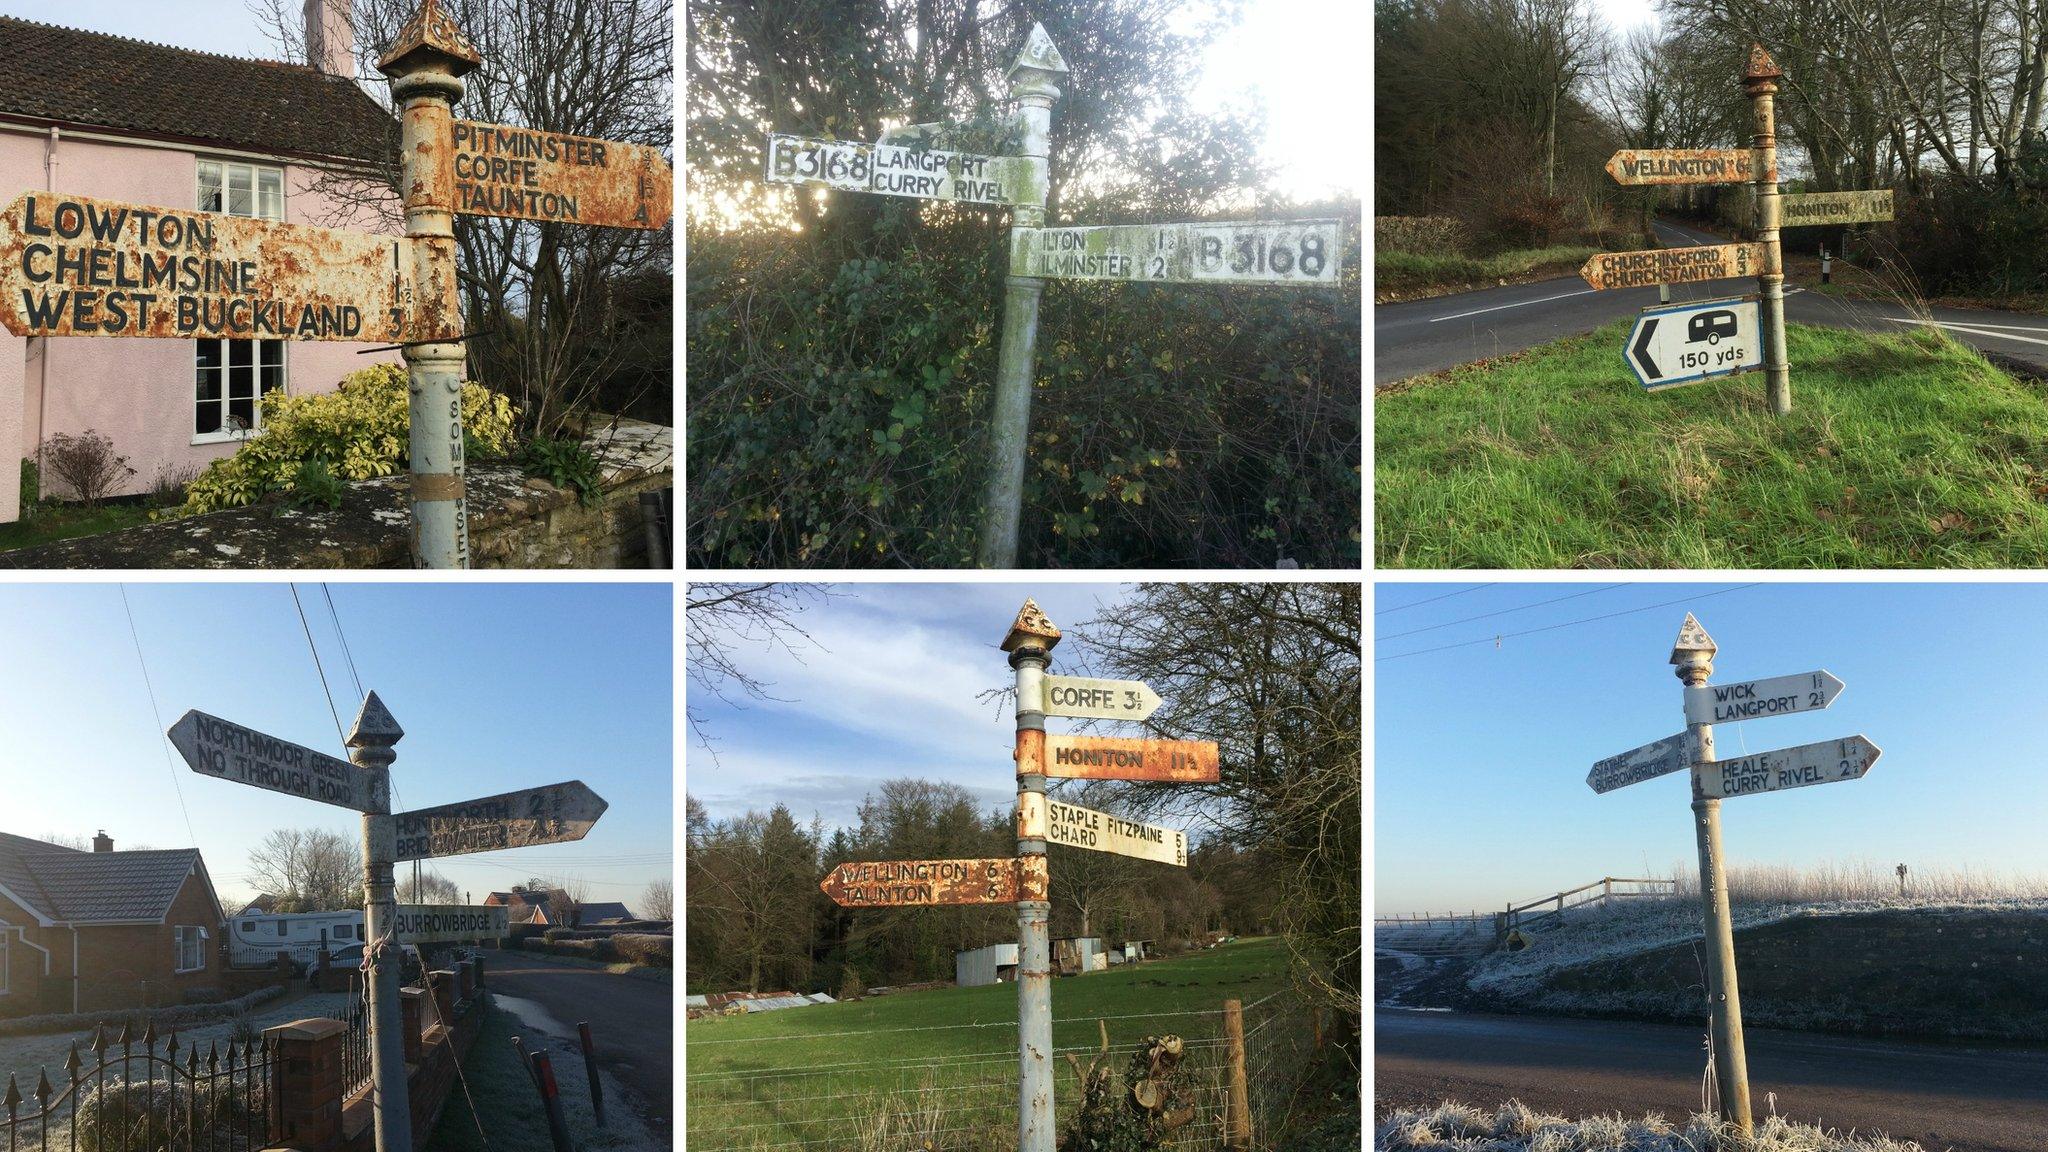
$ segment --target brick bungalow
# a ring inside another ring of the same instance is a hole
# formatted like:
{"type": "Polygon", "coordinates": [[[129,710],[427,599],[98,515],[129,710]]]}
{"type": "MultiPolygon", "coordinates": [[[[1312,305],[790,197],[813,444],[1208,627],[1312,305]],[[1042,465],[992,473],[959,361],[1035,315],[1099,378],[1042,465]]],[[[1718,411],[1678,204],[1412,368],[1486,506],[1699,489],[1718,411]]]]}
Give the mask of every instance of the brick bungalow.
{"type": "Polygon", "coordinates": [[[59,1012],[86,1012],[179,1004],[195,989],[222,987],[225,965],[219,950],[226,918],[197,849],[117,851],[102,830],[89,852],[0,832],[0,1018],[59,1012]]]}
{"type": "MultiPolygon", "coordinates": [[[[357,79],[349,0],[304,0],[306,62],[237,59],[12,17],[0,17],[0,208],[29,192],[52,191],[165,208],[382,232],[397,230],[397,218],[363,202],[398,151],[396,120],[357,79]]],[[[145,492],[156,482],[230,454],[262,428],[257,399],[272,390],[297,395],[333,390],[343,375],[398,354],[357,355],[373,345],[256,339],[191,340],[72,337],[25,339],[0,330],[0,524],[18,519],[19,462],[56,434],[93,430],[107,436],[135,471],[113,494],[145,492]]],[[[52,480],[45,495],[70,496],[52,480]]]]}

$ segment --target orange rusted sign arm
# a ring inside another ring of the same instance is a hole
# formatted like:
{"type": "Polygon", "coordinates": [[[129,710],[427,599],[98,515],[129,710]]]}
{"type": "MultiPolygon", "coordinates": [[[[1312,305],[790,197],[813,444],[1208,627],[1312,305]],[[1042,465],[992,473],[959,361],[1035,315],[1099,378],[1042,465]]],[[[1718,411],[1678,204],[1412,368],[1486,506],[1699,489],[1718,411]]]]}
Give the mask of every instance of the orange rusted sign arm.
{"type": "Polygon", "coordinates": [[[1040,755],[1043,774],[1055,778],[1152,781],[1186,783],[1217,782],[1220,778],[1220,755],[1217,743],[1206,741],[1163,740],[1045,734],[1040,755]]]}
{"type": "Polygon", "coordinates": [[[1021,898],[1045,899],[1042,857],[1040,867],[1029,882],[1037,888],[1037,896],[1020,896],[1022,873],[1015,858],[852,862],[838,864],[820,883],[821,890],[843,907],[895,907],[1015,903],[1021,898]]]}
{"type": "Polygon", "coordinates": [[[450,127],[457,212],[462,214],[658,231],[669,222],[673,208],[672,166],[657,148],[511,126],[454,120],[450,127]]]}

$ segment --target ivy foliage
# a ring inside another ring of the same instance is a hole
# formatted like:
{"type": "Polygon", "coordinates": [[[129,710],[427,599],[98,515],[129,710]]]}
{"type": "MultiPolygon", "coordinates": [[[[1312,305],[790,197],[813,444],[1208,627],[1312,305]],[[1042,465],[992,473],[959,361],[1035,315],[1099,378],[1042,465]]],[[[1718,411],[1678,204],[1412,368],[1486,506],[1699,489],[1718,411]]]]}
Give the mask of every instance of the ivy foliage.
{"type": "MultiPolygon", "coordinates": [[[[833,256],[779,233],[708,233],[690,236],[689,451],[692,562],[706,566],[964,566],[971,563],[989,457],[987,439],[1004,288],[999,229],[963,222],[927,227],[892,258],[833,256]]],[[[1314,567],[1358,564],[1361,361],[1357,205],[1347,218],[1345,285],[1339,290],[1049,282],[1042,296],[1020,565],[1270,567],[1284,556],[1314,567]]]]}
{"type": "MultiPolygon", "coordinates": [[[[334,392],[294,396],[273,394],[262,401],[263,431],[242,444],[234,455],[214,461],[188,488],[186,503],[167,514],[181,516],[245,506],[278,493],[297,505],[338,505],[340,483],[393,474],[408,466],[409,417],[406,369],[387,362],[348,374],[334,392]]],[[[461,389],[466,456],[502,456],[512,448],[516,411],[509,400],[471,381],[461,389]]]]}

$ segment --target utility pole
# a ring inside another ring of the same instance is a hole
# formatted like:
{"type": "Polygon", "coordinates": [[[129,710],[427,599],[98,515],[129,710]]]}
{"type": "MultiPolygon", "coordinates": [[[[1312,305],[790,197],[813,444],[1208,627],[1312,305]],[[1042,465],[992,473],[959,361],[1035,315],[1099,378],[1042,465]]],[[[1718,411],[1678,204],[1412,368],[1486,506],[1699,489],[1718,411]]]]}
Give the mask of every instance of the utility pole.
{"type": "Polygon", "coordinates": [[[1784,322],[1783,260],[1780,239],[1781,210],[1775,135],[1774,97],[1783,74],[1761,44],[1753,44],[1742,84],[1752,103],[1753,125],[1751,166],[1755,201],[1755,241],[1763,247],[1763,264],[1760,279],[1767,393],[1772,411],[1781,416],[1791,411],[1788,350],[1784,322]]]}
{"type": "Polygon", "coordinates": [[[403,731],[373,691],[366,698],[346,739],[351,762],[371,773],[379,784],[373,790],[384,802],[362,816],[365,905],[365,956],[369,966],[368,984],[370,1016],[374,1138],[377,1152],[412,1152],[412,1124],[404,1046],[400,986],[404,955],[396,934],[393,865],[396,852],[396,819],[390,812],[389,772],[403,731]]]}
{"type": "MultiPolygon", "coordinates": [[[[1039,306],[1044,284],[1043,277],[1013,274],[1007,277],[989,445],[990,468],[977,547],[977,565],[984,568],[1016,567],[1023,484],[1025,479],[1039,306]]],[[[1057,83],[1070,70],[1041,25],[1035,25],[1020,55],[1006,77],[1018,106],[1015,122],[1023,134],[1019,153],[1030,162],[1024,186],[1012,209],[1010,238],[1013,250],[1021,231],[1043,228],[1049,179],[1049,139],[1051,108],[1062,92],[1057,83]]]]}
{"type": "Polygon", "coordinates": [[[379,64],[401,109],[401,190],[415,291],[402,353],[408,369],[413,550],[418,567],[458,570],[469,566],[464,479],[462,384],[466,356],[453,231],[454,189],[453,103],[465,92],[462,77],[481,65],[481,58],[436,0],[426,0],[379,64]]]}
{"type": "Polygon", "coordinates": [[[1001,645],[1015,673],[1017,822],[1019,956],[1018,973],[1020,1067],[1018,1152],[1053,1152],[1055,1141],[1054,1077],[1052,1064],[1051,973],[1046,846],[1048,814],[1043,766],[1046,739],[1043,685],[1050,649],[1058,643],[1061,631],[1028,599],[1001,645]]]}
{"type": "MultiPolygon", "coordinates": [[[[1702,767],[1715,760],[1713,724],[1696,722],[1688,715],[1686,746],[1692,765],[1692,807],[1698,848],[1708,970],[1708,985],[1715,1083],[1721,1116],[1734,1123],[1743,1139],[1751,1138],[1753,1125],[1740,1006],[1730,905],[1726,883],[1720,819],[1721,799],[1704,796],[1701,784],[1702,767]]],[[[1678,677],[1687,688],[1704,688],[1712,674],[1717,646],[1689,615],[1670,656],[1678,677]]]]}

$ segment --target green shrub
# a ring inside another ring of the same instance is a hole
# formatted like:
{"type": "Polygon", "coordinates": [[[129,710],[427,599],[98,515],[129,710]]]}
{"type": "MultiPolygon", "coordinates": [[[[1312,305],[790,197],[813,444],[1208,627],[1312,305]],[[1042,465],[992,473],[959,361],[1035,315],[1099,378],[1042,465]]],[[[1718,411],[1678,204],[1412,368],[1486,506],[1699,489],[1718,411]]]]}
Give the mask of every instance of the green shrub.
{"type": "Polygon", "coordinates": [[[543,436],[531,440],[521,452],[520,463],[526,474],[547,480],[559,489],[575,489],[580,504],[587,507],[595,504],[602,492],[602,465],[585,441],[575,436],[543,436]]]}
{"type": "Polygon", "coordinates": [[[640,933],[622,933],[613,937],[610,942],[617,956],[625,961],[646,966],[669,968],[673,967],[674,949],[672,936],[640,933]]]}
{"type": "MultiPolygon", "coordinates": [[[[346,376],[336,391],[299,396],[272,395],[263,400],[263,431],[245,442],[235,454],[214,462],[189,486],[186,503],[170,514],[189,515],[248,505],[273,494],[296,494],[302,482],[317,488],[324,485],[323,472],[337,483],[393,474],[408,466],[409,415],[406,371],[402,365],[378,364],[346,376]],[[322,469],[307,470],[308,462],[317,462],[322,469]]],[[[516,413],[510,401],[473,382],[463,384],[462,415],[467,455],[501,455],[510,450],[516,413]]],[[[317,502],[325,502],[326,494],[308,494],[317,502]]]]}
{"type": "MultiPolygon", "coordinates": [[[[1006,268],[1003,230],[976,218],[881,234],[869,254],[844,254],[829,241],[774,232],[690,235],[688,471],[692,562],[702,566],[954,567],[971,564],[988,464],[989,420],[1006,268]]],[[[1361,436],[1360,243],[1355,202],[1322,212],[1347,215],[1342,286],[1333,290],[1051,281],[1042,297],[1019,563],[1020,567],[1273,566],[1283,554],[1311,567],[1358,564],[1361,436]]]]}

